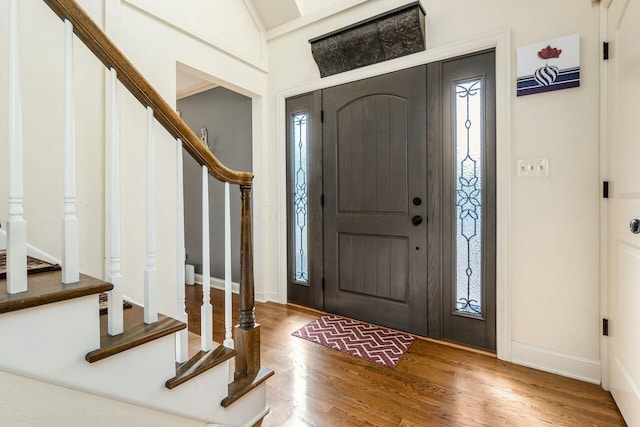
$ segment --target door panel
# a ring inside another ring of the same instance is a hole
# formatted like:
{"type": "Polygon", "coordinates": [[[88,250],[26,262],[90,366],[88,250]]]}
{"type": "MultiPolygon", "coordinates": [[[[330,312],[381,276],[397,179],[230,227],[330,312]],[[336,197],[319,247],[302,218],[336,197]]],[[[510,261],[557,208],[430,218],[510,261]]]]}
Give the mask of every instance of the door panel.
{"type": "Polygon", "coordinates": [[[403,237],[363,235],[340,233],[338,238],[339,242],[339,255],[340,261],[339,282],[341,291],[346,291],[407,303],[409,281],[408,280],[409,254],[408,239],[403,237]]]}
{"type": "Polygon", "coordinates": [[[635,218],[640,218],[640,201],[635,195],[633,200],[629,200],[618,194],[613,201],[610,219],[610,231],[612,235],[610,258],[611,280],[609,294],[609,389],[628,425],[640,425],[640,394],[640,338],[637,333],[640,322],[640,312],[636,307],[640,292],[638,284],[640,277],[640,237],[629,231],[629,220],[635,218]]]}
{"type": "Polygon", "coordinates": [[[405,114],[406,108],[406,99],[387,95],[374,95],[354,100],[340,109],[337,114],[339,188],[339,213],[395,213],[406,214],[407,208],[407,148],[405,143],[407,139],[405,114]]]}
{"type": "Polygon", "coordinates": [[[424,66],[323,90],[323,107],[325,118],[323,129],[324,186],[325,204],[324,216],[325,258],[325,307],[327,311],[423,335],[427,335],[427,296],[426,275],[427,267],[426,128],[426,67],[424,66]],[[414,225],[412,217],[422,217],[424,222],[414,225]],[[409,201],[417,197],[423,202],[415,205],[409,201]]]}
{"type": "Polygon", "coordinates": [[[640,5],[638,1],[614,0],[608,11],[609,42],[612,49],[608,63],[608,107],[607,115],[609,119],[608,136],[609,166],[611,186],[608,204],[609,302],[609,384],[612,395],[628,425],[640,425],[640,342],[638,330],[640,314],[635,303],[640,296],[640,234],[632,234],[629,226],[632,219],[640,218],[640,169],[638,165],[639,148],[637,119],[640,112],[640,51],[636,45],[640,37],[640,5]]]}

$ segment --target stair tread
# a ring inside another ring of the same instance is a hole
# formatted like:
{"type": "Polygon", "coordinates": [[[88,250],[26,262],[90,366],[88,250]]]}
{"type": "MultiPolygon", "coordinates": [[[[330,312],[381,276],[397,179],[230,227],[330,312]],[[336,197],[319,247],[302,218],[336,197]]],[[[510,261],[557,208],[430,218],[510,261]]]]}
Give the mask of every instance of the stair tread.
{"type": "Polygon", "coordinates": [[[236,355],[236,351],[219,344],[217,347],[207,352],[201,351],[197,353],[187,361],[177,366],[176,372],[176,376],[166,381],[165,386],[170,389],[174,388],[212,368],[230,359],[236,355]]]}
{"type": "Polygon", "coordinates": [[[81,274],[78,282],[64,285],[61,281],[61,271],[42,272],[28,276],[28,291],[15,294],[7,293],[6,279],[0,279],[0,313],[5,313],[39,306],[105,292],[109,291],[113,288],[112,284],[87,275],[81,274]]]}
{"type": "Polygon", "coordinates": [[[246,394],[257,387],[264,382],[274,374],[274,372],[267,368],[261,367],[257,373],[243,377],[236,376],[235,380],[228,387],[228,396],[222,400],[221,405],[226,408],[246,394]]]}
{"type": "Polygon", "coordinates": [[[158,321],[151,324],[144,324],[144,309],[134,303],[131,309],[124,310],[124,332],[118,335],[112,336],[108,334],[108,316],[100,316],[100,348],[90,352],[85,356],[86,360],[91,363],[95,362],[157,339],[174,333],[186,328],[186,324],[170,317],[158,313],[158,321]]]}

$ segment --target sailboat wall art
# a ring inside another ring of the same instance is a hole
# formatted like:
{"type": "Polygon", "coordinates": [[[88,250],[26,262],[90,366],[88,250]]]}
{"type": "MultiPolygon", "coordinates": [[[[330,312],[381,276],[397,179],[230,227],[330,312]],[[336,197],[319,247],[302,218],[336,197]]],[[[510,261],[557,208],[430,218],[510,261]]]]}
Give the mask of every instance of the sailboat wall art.
{"type": "Polygon", "coordinates": [[[524,46],[517,49],[517,96],[526,95],[575,87],[580,86],[580,34],[571,35],[524,46]]]}

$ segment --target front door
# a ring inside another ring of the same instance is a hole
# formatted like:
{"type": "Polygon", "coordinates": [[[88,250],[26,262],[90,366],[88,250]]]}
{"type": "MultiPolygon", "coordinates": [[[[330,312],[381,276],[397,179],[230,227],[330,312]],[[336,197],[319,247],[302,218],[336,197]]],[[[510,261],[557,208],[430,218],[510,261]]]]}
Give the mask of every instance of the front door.
{"type": "Polygon", "coordinates": [[[437,339],[443,339],[495,351],[495,54],[489,51],[434,63],[318,91],[287,100],[288,131],[289,253],[289,301],[345,316],[437,339]]]}
{"type": "Polygon", "coordinates": [[[324,199],[324,248],[325,310],[334,313],[422,335],[427,335],[427,215],[426,90],[426,67],[422,66],[323,90],[324,125],[323,129],[324,199]]]}
{"type": "Polygon", "coordinates": [[[608,11],[609,43],[611,50],[608,65],[608,90],[609,98],[607,114],[609,118],[608,140],[610,185],[608,241],[609,268],[609,384],[611,393],[628,425],[640,425],[640,334],[637,329],[640,324],[640,312],[635,304],[640,298],[640,225],[635,226],[640,218],[640,142],[637,125],[640,114],[640,50],[637,46],[640,35],[640,1],[614,0],[608,11]]]}

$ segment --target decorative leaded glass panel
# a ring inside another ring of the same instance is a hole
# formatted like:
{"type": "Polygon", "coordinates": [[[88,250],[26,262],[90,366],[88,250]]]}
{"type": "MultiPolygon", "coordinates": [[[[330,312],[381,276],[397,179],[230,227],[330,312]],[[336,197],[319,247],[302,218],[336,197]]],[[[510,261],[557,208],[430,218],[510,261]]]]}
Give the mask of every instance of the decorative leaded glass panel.
{"type": "Polygon", "coordinates": [[[299,283],[307,284],[309,279],[308,268],[308,179],[307,156],[307,112],[293,114],[292,119],[293,165],[293,205],[294,263],[294,273],[293,280],[299,283]]]}
{"type": "Polygon", "coordinates": [[[476,79],[457,83],[455,87],[455,140],[456,178],[456,266],[456,311],[474,315],[482,315],[482,220],[482,160],[483,135],[482,124],[482,79],[476,79]]]}

